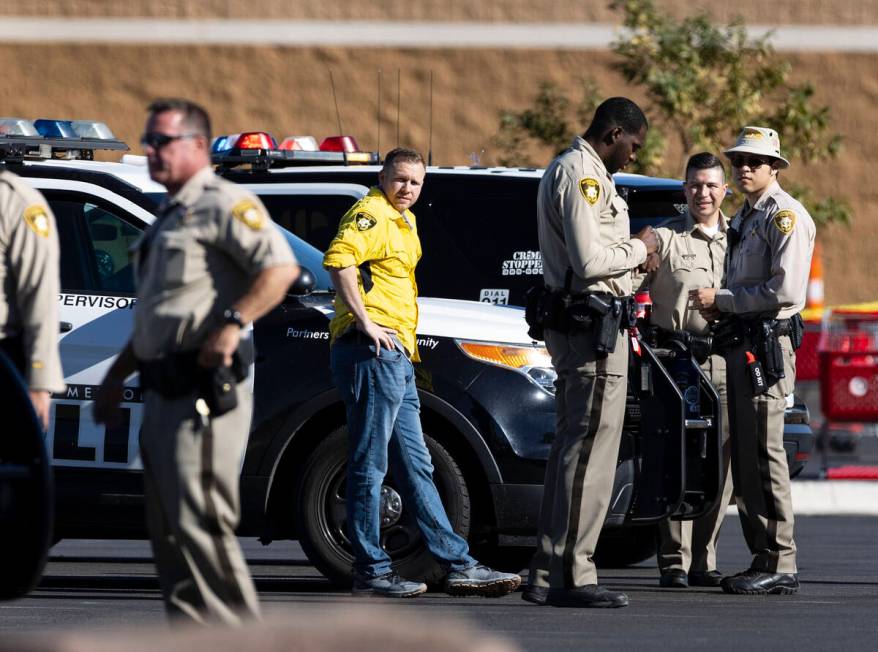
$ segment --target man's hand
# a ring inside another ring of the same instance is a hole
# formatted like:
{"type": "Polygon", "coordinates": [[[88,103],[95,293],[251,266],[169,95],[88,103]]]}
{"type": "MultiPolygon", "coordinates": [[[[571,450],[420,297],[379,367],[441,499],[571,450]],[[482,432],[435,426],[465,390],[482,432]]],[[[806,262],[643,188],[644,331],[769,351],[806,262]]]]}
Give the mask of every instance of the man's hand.
{"type": "Polygon", "coordinates": [[[646,245],[648,255],[654,253],[658,250],[659,242],[655,229],[650,226],[646,226],[633,237],[640,240],[646,245]]]}
{"type": "Polygon", "coordinates": [[[371,339],[376,349],[376,356],[380,358],[380,351],[382,347],[389,350],[393,349],[395,345],[391,337],[397,333],[394,329],[381,326],[368,319],[361,322],[357,321],[356,327],[371,339]]]}
{"type": "Polygon", "coordinates": [[[34,410],[42,426],[43,431],[47,431],[49,423],[50,399],[50,392],[43,390],[29,390],[29,396],[34,410]]]}
{"type": "Polygon", "coordinates": [[[654,272],[660,267],[661,263],[661,259],[657,252],[649,253],[646,260],[639,268],[639,270],[648,274],[654,272]]]}
{"type": "Polygon", "coordinates": [[[698,310],[702,317],[708,321],[714,321],[720,317],[720,312],[716,305],[715,300],[717,290],[714,288],[700,288],[689,291],[689,298],[692,308],[698,310]]]}
{"type": "Polygon", "coordinates": [[[123,395],[124,387],[123,382],[108,375],[104,379],[97,393],[93,408],[93,418],[96,423],[103,423],[110,427],[117,425],[121,422],[121,414],[120,405],[123,395]]]}
{"type": "Polygon", "coordinates": [[[230,366],[232,362],[232,357],[240,342],[241,330],[236,324],[227,324],[210,334],[200,350],[198,357],[198,365],[210,369],[222,366],[230,366]]]}

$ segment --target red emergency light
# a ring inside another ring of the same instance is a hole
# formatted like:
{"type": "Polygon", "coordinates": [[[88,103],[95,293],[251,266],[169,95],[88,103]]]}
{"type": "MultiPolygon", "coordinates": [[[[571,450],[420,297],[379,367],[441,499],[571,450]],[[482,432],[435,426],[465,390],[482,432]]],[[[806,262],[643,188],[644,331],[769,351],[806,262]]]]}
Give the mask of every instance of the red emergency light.
{"type": "Polygon", "coordinates": [[[240,134],[231,149],[250,150],[257,149],[270,150],[277,149],[277,144],[274,138],[269,134],[265,132],[246,132],[240,134]]]}
{"type": "Polygon", "coordinates": [[[320,151],[355,153],[361,151],[355,139],[350,136],[332,136],[324,138],[320,145],[320,151]]]}

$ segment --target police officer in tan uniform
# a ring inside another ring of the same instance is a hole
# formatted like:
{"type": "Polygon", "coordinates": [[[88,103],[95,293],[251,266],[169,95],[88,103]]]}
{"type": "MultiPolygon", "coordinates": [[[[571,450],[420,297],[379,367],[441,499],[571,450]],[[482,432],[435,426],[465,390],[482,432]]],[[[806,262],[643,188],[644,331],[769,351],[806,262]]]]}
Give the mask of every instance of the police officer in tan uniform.
{"type": "Polygon", "coordinates": [[[28,385],[31,402],[44,430],[48,428],[51,392],[62,392],[65,388],[58,347],[59,244],[54,216],[40,193],[9,171],[0,169],[0,346],[23,375],[28,385]]]}
{"type": "MultiPolygon", "coordinates": [[[[618,331],[612,352],[597,352],[594,332],[580,328],[564,332],[546,327],[545,339],[556,373],[556,431],[547,466],[536,550],[524,599],[539,604],[580,607],[623,607],[629,602],[626,595],[598,585],[593,554],[608,508],[624,418],[628,364],[628,335],[618,331]]],[[[589,129],[547,167],[540,184],[537,202],[539,235],[545,285],[550,292],[564,292],[579,297],[601,292],[603,297],[630,297],[632,290],[632,269],[642,264],[658,244],[653,230],[646,229],[631,239],[627,203],[617,194],[612,175],[634,159],[646,136],[648,122],[638,106],[626,98],[610,98],[598,107],[589,129]]]]}
{"type": "MultiPolygon", "coordinates": [[[[727,220],[720,209],[728,188],[722,164],[716,156],[703,152],[690,157],[687,163],[684,191],[687,202],[687,212],[656,229],[660,243],[656,258],[660,261],[645,281],[652,302],[651,325],[657,327],[657,338],[660,344],[684,332],[701,339],[706,357],[708,350],[709,325],[696,309],[689,309],[689,290],[705,287],[721,288],[727,247],[727,220]]],[[[688,586],[719,586],[723,576],[716,567],[716,544],[732,490],[731,475],[729,471],[728,412],[725,359],[720,355],[710,354],[700,366],[717,391],[721,401],[724,482],[721,497],[715,509],[693,521],[666,520],[659,524],[660,544],[658,554],[661,587],[684,588],[688,586]]]]}
{"type": "Polygon", "coordinates": [[[151,177],[166,186],[169,193],[154,222],[135,247],[138,288],[132,338],[108,372],[95,411],[96,420],[113,422],[126,378],[139,368],[145,403],[140,445],[143,463],[147,520],[168,615],[200,623],[212,621],[234,624],[259,615],[257,595],[234,532],[239,516],[238,476],[249,433],[252,398],[245,376],[253,342],[243,331],[246,325],[278,304],[299,271],[289,246],[257,198],[245,189],[215,176],[210,166],[210,122],[204,109],[186,100],[158,100],[150,106],[143,141],[151,177]]]}
{"type": "Polygon", "coordinates": [[[794,391],[795,354],[790,335],[797,333],[796,320],[804,304],[815,235],[815,224],[803,206],[780,187],[777,173],[790,165],[781,155],[778,133],[767,127],[744,127],[734,147],[725,151],[732,165],[734,181],[747,199],[733,219],[730,228],[727,276],[724,289],[702,288],[691,292],[694,306],[709,320],[720,319],[719,334],[724,323],[735,326],[724,352],[727,366],[731,437],[731,462],[734,486],[743,532],[753,557],[749,570],[722,580],[723,591],[737,594],[796,593],[798,585],[789,473],[783,442],[785,397],[794,391]]]}

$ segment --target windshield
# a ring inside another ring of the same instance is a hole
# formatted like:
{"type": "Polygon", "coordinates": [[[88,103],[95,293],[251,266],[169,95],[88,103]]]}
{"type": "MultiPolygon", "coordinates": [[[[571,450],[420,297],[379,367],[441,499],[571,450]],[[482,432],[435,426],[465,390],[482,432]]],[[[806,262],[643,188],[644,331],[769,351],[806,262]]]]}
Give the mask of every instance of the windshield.
{"type": "Polygon", "coordinates": [[[317,292],[324,291],[332,291],[333,287],[329,275],[323,267],[323,254],[317,249],[297,236],[280,226],[275,224],[275,225],[283,234],[294,253],[299,265],[308,269],[314,277],[315,281],[315,285],[313,291],[317,292]]]}

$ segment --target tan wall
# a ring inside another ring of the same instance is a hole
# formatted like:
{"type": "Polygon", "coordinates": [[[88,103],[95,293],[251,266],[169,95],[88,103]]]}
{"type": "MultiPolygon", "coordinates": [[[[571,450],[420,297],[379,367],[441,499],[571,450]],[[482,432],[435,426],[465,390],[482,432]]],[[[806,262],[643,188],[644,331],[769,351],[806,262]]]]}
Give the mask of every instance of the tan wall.
{"type": "MultiPolygon", "coordinates": [[[[327,70],[333,69],[344,130],[357,136],[363,148],[377,148],[377,70],[385,71],[381,125],[381,150],[396,144],[396,73],[401,70],[402,94],[399,129],[401,143],[425,149],[428,143],[429,75],[434,74],[433,162],[439,164],[469,164],[471,153],[482,153],[481,163],[497,161],[493,140],[502,108],[520,109],[529,105],[540,82],[548,80],[569,88],[585,77],[595,77],[605,94],[629,94],[642,101],[610,68],[610,53],[476,50],[417,50],[264,48],[151,47],[0,45],[0,67],[4,72],[4,90],[0,98],[0,115],[103,119],[127,142],[135,144],[142,128],[143,108],[156,95],[186,95],[202,102],[213,112],[216,133],[265,128],[280,137],[291,134],[329,135],[338,131],[327,70]]],[[[855,223],[851,228],[831,227],[823,233],[828,301],[835,302],[875,300],[878,289],[870,263],[878,258],[878,185],[871,179],[878,137],[871,118],[878,103],[878,55],[802,54],[791,57],[797,78],[816,81],[818,100],[832,105],[835,126],[845,137],[845,146],[838,162],[804,167],[794,164],[788,176],[811,186],[817,194],[831,192],[847,199],[855,210],[855,223]]],[[[534,159],[545,164],[552,152],[534,152],[534,159]]]]}
{"type": "MultiPolygon", "coordinates": [[[[582,21],[587,22],[618,22],[618,14],[608,8],[609,0],[403,0],[81,0],[0,0],[0,15],[71,16],[136,16],[190,18],[262,18],[344,20],[381,19],[394,20],[552,22],[582,21]]],[[[727,20],[738,15],[745,16],[752,24],[878,24],[878,3],[872,0],[741,0],[731,3],[726,0],[656,0],[656,5],[671,15],[680,16],[702,9],[708,11],[718,20],[727,20]]]]}

